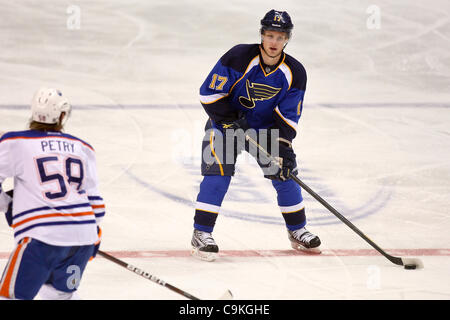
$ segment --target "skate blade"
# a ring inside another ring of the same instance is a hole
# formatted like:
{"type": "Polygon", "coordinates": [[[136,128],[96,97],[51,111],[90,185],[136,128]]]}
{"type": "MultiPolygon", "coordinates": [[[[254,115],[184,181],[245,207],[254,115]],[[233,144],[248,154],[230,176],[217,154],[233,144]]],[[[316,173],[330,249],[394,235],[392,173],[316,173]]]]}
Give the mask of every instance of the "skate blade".
{"type": "Polygon", "coordinates": [[[207,252],[201,251],[196,248],[192,248],[191,251],[191,255],[196,258],[204,261],[211,262],[217,259],[218,255],[218,253],[211,252],[207,252]]]}
{"type": "Polygon", "coordinates": [[[291,247],[296,250],[299,251],[301,251],[310,254],[321,254],[321,250],[320,247],[312,248],[307,248],[303,246],[300,244],[291,242],[291,247]]]}
{"type": "Polygon", "coordinates": [[[231,300],[233,299],[233,295],[231,291],[229,290],[228,290],[217,300],[231,300]]]}

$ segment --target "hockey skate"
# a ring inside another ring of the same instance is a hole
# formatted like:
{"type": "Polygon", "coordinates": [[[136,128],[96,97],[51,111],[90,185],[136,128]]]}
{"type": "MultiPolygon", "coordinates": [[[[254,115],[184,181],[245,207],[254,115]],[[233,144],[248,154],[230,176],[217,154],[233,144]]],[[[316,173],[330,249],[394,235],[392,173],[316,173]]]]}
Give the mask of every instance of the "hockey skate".
{"type": "Polygon", "coordinates": [[[199,259],[210,262],[215,260],[217,257],[219,249],[212,236],[211,233],[198,230],[194,228],[194,230],[191,242],[192,247],[191,251],[191,255],[199,259]]]}
{"type": "Polygon", "coordinates": [[[315,254],[320,254],[321,252],[319,247],[321,243],[319,237],[311,233],[307,230],[305,228],[301,228],[293,231],[288,230],[288,237],[291,243],[291,247],[296,250],[299,250],[315,254]]]}

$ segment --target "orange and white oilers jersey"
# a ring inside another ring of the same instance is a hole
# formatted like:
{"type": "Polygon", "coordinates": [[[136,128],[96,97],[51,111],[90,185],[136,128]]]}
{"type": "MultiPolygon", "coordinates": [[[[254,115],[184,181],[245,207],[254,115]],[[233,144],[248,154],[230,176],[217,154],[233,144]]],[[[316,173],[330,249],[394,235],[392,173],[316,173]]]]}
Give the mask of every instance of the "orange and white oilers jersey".
{"type": "MultiPolygon", "coordinates": [[[[68,134],[57,132],[45,132],[29,130],[25,131],[5,133],[0,139],[0,191],[2,182],[9,177],[14,177],[14,193],[12,211],[12,226],[14,230],[14,236],[17,243],[24,237],[30,237],[52,245],[61,246],[86,245],[95,243],[98,239],[97,226],[105,214],[105,207],[103,199],[99,194],[95,154],[94,150],[88,143],[68,134]]],[[[1,190],[0,197],[0,211],[6,212],[8,205],[8,197],[1,190]]]]}

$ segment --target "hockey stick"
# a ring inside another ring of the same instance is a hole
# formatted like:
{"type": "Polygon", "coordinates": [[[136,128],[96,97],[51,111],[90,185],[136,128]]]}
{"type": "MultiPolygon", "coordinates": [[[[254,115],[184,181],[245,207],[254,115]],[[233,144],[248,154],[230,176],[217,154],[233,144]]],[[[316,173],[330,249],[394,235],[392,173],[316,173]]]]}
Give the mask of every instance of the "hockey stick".
{"type": "MultiPolygon", "coordinates": [[[[305,190],[313,197],[350,228],[380,253],[393,263],[397,265],[405,266],[405,269],[410,269],[423,268],[423,264],[421,260],[416,258],[406,258],[396,257],[388,254],[368,237],[352,223],[309,187],[304,183],[295,175],[291,175],[290,178],[298,184],[302,188],[305,190]]],[[[254,140],[250,136],[246,135],[246,140],[256,146],[270,161],[275,163],[281,168],[280,163],[260,145],[254,140]]]]}
{"type": "MultiPolygon", "coordinates": [[[[148,273],[143,270],[138,268],[119,259],[103,251],[99,250],[98,254],[111,261],[149,280],[160,285],[169,289],[189,299],[194,300],[200,300],[200,299],[190,294],[185,291],[178,288],[160,279],[155,276],[148,273]]],[[[232,299],[233,296],[230,290],[227,290],[218,300],[227,300],[232,299]]]]}

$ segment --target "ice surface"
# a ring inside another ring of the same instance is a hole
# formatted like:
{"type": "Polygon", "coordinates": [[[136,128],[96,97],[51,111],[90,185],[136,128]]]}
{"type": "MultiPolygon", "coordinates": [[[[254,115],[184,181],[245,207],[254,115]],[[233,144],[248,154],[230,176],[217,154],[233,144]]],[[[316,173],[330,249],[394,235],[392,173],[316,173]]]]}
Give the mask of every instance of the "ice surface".
{"type": "MultiPolygon", "coordinates": [[[[293,255],[271,185],[249,158],[242,157],[213,233],[223,255],[214,264],[198,261],[189,256],[195,201],[201,179],[199,171],[200,144],[206,116],[198,102],[198,89],[217,59],[234,44],[258,42],[259,19],[275,5],[271,1],[104,1],[66,1],[17,1],[3,2],[0,14],[0,131],[25,129],[29,116],[28,105],[35,90],[41,85],[58,86],[70,99],[75,108],[65,130],[86,140],[96,148],[102,192],[107,204],[107,215],[104,220],[102,249],[196,296],[205,299],[218,297],[229,288],[237,299],[301,300],[310,299],[450,299],[450,3],[446,1],[278,1],[275,8],[289,11],[295,25],[293,38],[285,50],[303,63],[308,73],[308,84],[298,136],[294,144],[299,160],[303,180],[386,251],[396,255],[421,258],[426,268],[419,270],[404,270],[372,251],[368,244],[304,192],[309,229],[322,238],[324,254],[320,256],[293,255]],[[380,29],[367,28],[368,8],[375,4],[380,11],[380,29]],[[73,29],[73,16],[80,9],[79,29],[73,29]]],[[[186,299],[173,292],[139,277],[102,258],[88,264],[79,292],[84,299],[186,299]]],[[[11,230],[3,222],[0,227],[0,268],[4,267],[14,246],[11,230]]]]}

